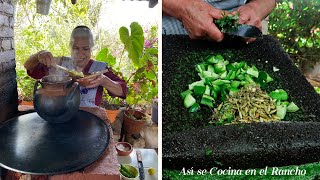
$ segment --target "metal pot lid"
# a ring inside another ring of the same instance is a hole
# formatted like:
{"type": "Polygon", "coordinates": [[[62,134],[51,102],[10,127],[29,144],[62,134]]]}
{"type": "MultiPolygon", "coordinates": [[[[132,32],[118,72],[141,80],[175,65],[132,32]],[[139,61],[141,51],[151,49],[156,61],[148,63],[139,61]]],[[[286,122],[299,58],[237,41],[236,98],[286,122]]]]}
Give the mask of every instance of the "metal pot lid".
{"type": "Polygon", "coordinates": [[[55,124],[49,123],[41,118],[36,112],[25,114],[11,119],[0,126],[0,166],[13,171],[30,174],[45,175],[51,175],[72,172],[83,168],[94,162],[103,154],[109,143],[110,133],[108,127],[99,117],[87,112],[79,110],[76,116],[71,120],[65,123],[59,124],[55,124]]]}

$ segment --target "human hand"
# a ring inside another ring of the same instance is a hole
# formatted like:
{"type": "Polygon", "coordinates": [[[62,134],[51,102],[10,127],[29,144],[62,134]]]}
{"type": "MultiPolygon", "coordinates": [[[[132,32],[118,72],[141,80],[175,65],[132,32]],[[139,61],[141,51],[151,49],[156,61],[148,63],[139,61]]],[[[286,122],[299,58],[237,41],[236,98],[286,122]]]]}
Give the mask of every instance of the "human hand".
{"type": "Polygon", "coordinates": [[[196,0],[194,1],[183,1],[181,9],[180,18],[179,18],[182,22],[184,27],[187,31],[191,39],[196,39],[207,38],[218,42],[222,41],[224,37],[223,33],[217,28],[213,21],[216,19],[221,19],[223,10],[219,10],[213,7],[209,4],[205,2],[196,0]]]}
{"type": "Polygon", "coordinates": [[[77,79],[77,83],[78,81],[80,85],[87,88],[93,88],[98,87],[98,86],[103,84],[104,78],[106,78],[106,76],[102,74],[91,78],[83,78],[77,79]]]}
{"type": "Polygon", "coordinates": [[[41,51],[39,52],[37,57],[39,62],[40,63],[46,65],[48,67],[55,66],[56,64],[56,63],[51,52],[44,50],[46,51],[41,51]]]}
{"type": "MultiPolygon", "coordinates": [[[[245,24],[255,26],[261,30],[262,30],[262,25],[260,17],[257,15],[259,14],[254,7],[250,4],[246,4],[241,6],[236,10],[231,13],[234,15],[238,13],[239,13],[239,23],[241,24],[245,24]]],[[[256,40],[256,38],[245,38],[244,40],[248,43],[252,42],[256,40]]]]}

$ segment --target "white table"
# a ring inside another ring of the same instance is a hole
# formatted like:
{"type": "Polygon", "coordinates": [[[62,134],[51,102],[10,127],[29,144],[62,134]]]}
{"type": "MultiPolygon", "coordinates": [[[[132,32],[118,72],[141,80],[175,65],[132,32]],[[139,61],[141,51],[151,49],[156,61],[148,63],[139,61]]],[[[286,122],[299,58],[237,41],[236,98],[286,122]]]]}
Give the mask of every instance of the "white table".
{"type": "Polygon", "coordinates": [[[140,150],[141,152],[142,160],[144,168],[145,178],[145,180],[157,180],[158,178],[158,157],[156,151],[153,149],[138,149],[134,148],[132,152],[131,152],[129,156],[117,156],[119,164],[130,164],[134,166],[138,167],[137,157],[136,154],[136,150],[140,150]],[[155,168],[156,172],[154,175],[150,176],[148,172],[148,168],[149,168],[151,167],[155,168]]]}

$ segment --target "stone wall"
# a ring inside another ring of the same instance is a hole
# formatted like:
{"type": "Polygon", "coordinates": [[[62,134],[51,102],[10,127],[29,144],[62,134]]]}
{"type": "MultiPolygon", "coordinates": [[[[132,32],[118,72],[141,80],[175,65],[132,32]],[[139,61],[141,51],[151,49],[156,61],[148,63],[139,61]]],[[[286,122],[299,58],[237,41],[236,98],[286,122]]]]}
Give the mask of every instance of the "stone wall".
{"type": "Polygon", "coordinates": [[[17,87],[15,65],[15,61],[14,38],[14,7],[12,4],[11,0],[0,0],[0,123],[14,116],[18,111],[18,102],[17,87]]]}

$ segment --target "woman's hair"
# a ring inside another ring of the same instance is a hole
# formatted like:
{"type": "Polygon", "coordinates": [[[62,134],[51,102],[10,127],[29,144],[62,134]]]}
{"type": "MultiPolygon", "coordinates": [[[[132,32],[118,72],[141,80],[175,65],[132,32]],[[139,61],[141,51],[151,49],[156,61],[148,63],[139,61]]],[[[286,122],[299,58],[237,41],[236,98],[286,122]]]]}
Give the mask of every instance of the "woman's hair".
{"type": "Polygon", "coordinates": [[[75,38],[80,37],[87,37],[89,39],[90,47],[91,49],[94,45],[93,39],[93,35],[90,29],[86,26],[80,25],[82,26],[78,26],[73,29],[70,39],[70,47],[72,47],[74,43],[75,38]]]}

